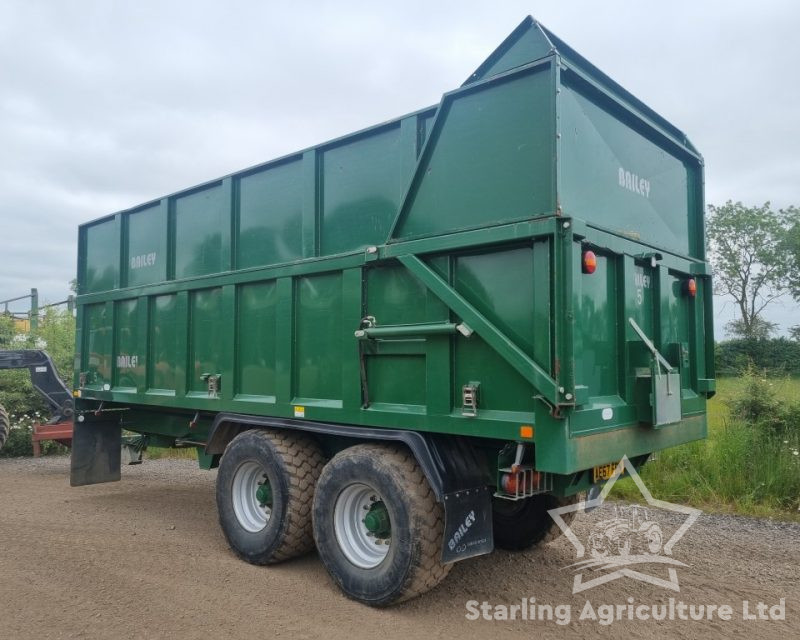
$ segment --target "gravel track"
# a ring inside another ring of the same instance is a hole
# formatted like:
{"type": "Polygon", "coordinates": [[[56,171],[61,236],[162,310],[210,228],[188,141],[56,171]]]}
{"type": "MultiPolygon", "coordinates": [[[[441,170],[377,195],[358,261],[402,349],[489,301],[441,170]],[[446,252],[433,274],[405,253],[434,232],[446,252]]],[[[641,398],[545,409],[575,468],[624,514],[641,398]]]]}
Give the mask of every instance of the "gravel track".
{"type": "MultiPolygon", "coordinates": [[[[344,598],[334,587],[315,554],[267,568],[247,565],[233,556],[217,526],[214,499],[215,472],[200,471],[191,460],[156,460],[123,469],[122,483],[69,488],[69,458],[0,459],[0,639],[49,638],[219,638],[272,637],[347,639],[378,635],[383,638],[589,638],[625,635],[634,638],[800,638],[800,525],[732,516],[703,514],[675,547],[674,556],[689,566],[678,567],[680,594],[625,577],[573,596],[573,570],[565,567],[576,561],[574,548],[566,538],[522,554],[500,552],[456,564],[449,576],[435,591],[387,610],[373,610],[344,598]],[[688,604],[729,604],[733,610],[732,620],[615,621],[608,625],[578,618],[588,600],[595,611],[603,604],[626,605],[630,597],[635,605],[668,603],[670,597],[688,604]],[[467,620],[467,600],[507,606],[531,597],[540,603],[571,605],[571,624],[534,620],[467,620]],[[742,601],[749,601],[751,613],[759,601],[773,605],[785,598],[785,620],[742,620],[742,601]]],[[[578,537],[587,539],[594,524],[613,515],[608,505],[589,514],[580,514],[571,527],[578,537]]],[[[679,527],[683,516],[658,514],[665,531],[679,527]]]]}

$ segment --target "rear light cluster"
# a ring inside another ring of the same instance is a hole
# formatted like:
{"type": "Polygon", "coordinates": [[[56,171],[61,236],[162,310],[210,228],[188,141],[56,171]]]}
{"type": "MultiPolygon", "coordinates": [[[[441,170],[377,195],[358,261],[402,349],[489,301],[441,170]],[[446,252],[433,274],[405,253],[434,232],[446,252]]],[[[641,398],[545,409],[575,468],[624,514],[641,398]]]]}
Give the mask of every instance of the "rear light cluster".
{"type": "Polygon", "coordinates": [[[501,475],[500,480],[501,489],[504,493],[518,498],[532,496],[540,490],[542,483],[542,476],[539,472],[533,471],[530,467],[514,466],[501,475]]]}
{"type": "Polygon", "coordinates": [[[595,272],[597,265],[597,258],[594,252],[590,250],[585,250],[582,255],[582,272],[585,274],[591,274],[595,272]]]}

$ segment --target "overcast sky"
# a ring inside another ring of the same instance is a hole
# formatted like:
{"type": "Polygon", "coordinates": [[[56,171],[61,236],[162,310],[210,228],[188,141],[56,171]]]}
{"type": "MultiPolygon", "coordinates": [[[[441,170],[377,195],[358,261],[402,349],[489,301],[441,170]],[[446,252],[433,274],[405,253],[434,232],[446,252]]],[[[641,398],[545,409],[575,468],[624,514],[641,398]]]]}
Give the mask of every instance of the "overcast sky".
{"type": "MultiPolygon", "coordinates": [[[[0,216],[3,238],[0,300],[25,293],[35,286],[46,301],[62,300],[75,273],[77,224],[438,102],[443,92],[456,88],[527,14],[531,14],[621,84],[687,133],[706,158],[706,202],[720,204],[731,198],[749,204],[800,205],[800,35],[800,3],[791,1],[733,2],[508,1],[491,3],[447,2],[273,2],[0,0],[0,216]]],[[[797,307],[788,302],[769,316],[783,325],[798,324],[797,307]]],[[[718,300],[718,334],[733,310],[718,300]]]]}

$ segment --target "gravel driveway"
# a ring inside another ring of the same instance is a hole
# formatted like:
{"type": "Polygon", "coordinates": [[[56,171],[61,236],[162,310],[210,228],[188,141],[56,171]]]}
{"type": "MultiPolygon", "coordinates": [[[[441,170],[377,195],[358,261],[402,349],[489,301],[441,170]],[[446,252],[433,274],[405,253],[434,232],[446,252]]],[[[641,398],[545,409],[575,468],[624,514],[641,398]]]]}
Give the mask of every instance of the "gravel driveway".
{"type": "MultiPolygon", "coordinates": [[[[800,525],[730,516],[702,515],[675,546],[672,555],[681,565],[636,565],[635,571],[666,580],[672,567],[679,591],[625,576],[573,595],[574,578],[580,573],[584,582],[600,575],[596,569],[578,570],[575,546],[564,536],[548,546],[520,554],[501,552],[457,564],[446,581],[424,597],[386,610],[374,610],[348,600],[337,591],[314,554],[270,568],[247,566],[229,551],[217,525],[213,491],[216,472],[201,471],[187,460],[158,460],[123,469],[123,482],[70,489],[68,457],[0,461],[0,638],[218,638],[273,637],[342,639],[369,638],[583,638],[615,636],[650,638],[800,638],[800,525]],[[679,619],[684,605],[698,615],[703,604],[703,621],[679,619]],[[766,619],[744,619],[744,602],[750,615],[759,617],[759,603],[766,619]],[[730,621],[719,618],[720,607],[731,607],[730,621]],[[662,607],[669,620],[652,620],[662,607]],[[503,612],[517,619],[503,621],[503,612]]],[[[588,540],[615,518],[612,506],[608,503],[602,509],[578,516],[572,528],[578,540],[588,540]]],[[[680,527],[686,516],[658,511],[658,520],[665,540],[680,527]]]]}

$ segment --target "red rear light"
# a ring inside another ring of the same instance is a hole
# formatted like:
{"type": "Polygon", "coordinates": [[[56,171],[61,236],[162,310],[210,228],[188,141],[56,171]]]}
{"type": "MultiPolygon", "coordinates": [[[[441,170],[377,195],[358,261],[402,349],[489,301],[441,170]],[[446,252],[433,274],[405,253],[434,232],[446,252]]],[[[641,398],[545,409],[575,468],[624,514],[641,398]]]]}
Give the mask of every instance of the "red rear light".
{"type": "Polygon", "coordinates": [[[509,474],[507,473],[502,475],[501,480],[501,487],[504,492],[508,494],[513,495],[517,493],[518,486],[517,477],[517,473],[509,474]]]}
{"type": "Polygon", "coordinates": [[[582,272],[586,274],[591,274],[595,272],[597,264],[597,260],[596,256],[594,252],[590,250],[583,251],[582,260],[582,272]]]}
{"type": "Polygon", "coordinates": [[[695,297],[697,292],[697,284],[695,278],[689,278],[685,283],[685,293],[690,297],[695,297]]]}

